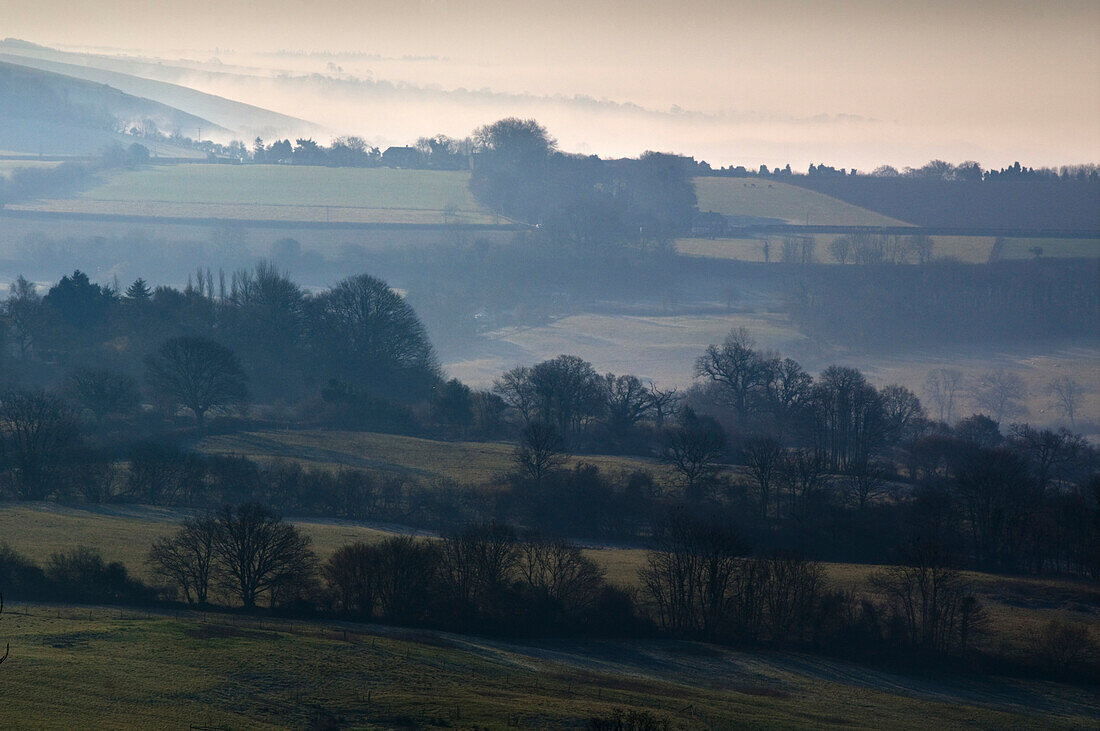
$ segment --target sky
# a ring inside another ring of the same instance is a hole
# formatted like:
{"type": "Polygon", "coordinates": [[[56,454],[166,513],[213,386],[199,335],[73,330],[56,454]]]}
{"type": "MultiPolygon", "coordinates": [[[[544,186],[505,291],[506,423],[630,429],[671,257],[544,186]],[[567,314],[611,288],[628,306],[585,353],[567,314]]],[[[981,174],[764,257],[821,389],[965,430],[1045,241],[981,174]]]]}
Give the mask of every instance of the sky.
{"type": "Polygon", "coordinates": [[[315,72],[344,80],[390,81],[419,92],[379,102],[377,94],[345,84],[337,100],[322,86],[196,76],[194,86],[306,118],[342,132],[398,143],[437,131],[459,136],[506,113],[538,115],[567,150],[607,155],[636,154],[649,148],[693,154],[716,164],[791,164],[798,169],[813,161],[868,170],[877,164],[918,165],[934,157],[999,166],[1018,160],[1034,166],[1100,161],[1100,5],[1099,1],[935,0],[906,3],[848,0],[825,2],[682,0],[586,1],[292,0],[195,0],[174,4],[56,0],[0,0],[0,34],[50,46],[216,63],[291,76],[315,72]],[[260,55],[283,49],[315,55],[260,55]],[[457,98],[455,90],[482,93],[457,98]]]}

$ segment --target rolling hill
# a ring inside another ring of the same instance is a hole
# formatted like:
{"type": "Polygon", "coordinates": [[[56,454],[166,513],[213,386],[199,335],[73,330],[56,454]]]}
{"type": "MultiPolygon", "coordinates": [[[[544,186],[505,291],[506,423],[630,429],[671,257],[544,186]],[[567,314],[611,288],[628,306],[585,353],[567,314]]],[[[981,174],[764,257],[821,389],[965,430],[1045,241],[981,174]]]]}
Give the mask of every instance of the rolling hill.
{"type": "Polygon", "coordinates": [[[0,42],[0,61],[19,65],[98,84],[105,84],[125,93],[179,109],[187,109],[198,121],[180,130],[187,136],[209,138],[224,142],[231,138],[250,139],[256,136],[269,137],[285,137],[325,135],[326,131],[320,126],[307,121],[222,97],[205,93],[180,85],[88,65],[83,55],[66,53],[7,39],[0,42]]]}
{"type": "MultiPolygon", "coordinates": [[[[131,95],[113,87],[0,60],[0,151],[50,155],[78,155],[95,154],[111,143],[129,144],[135,140],[121,133],[133,127],[146,127],[151,123],[161,130],[189,129],[204,126],[213,131],[228,131],[205,119],[162,103],[131,95]]],[[[184,155],[184,150],[173,150],[173,154],[184,155]]]]}

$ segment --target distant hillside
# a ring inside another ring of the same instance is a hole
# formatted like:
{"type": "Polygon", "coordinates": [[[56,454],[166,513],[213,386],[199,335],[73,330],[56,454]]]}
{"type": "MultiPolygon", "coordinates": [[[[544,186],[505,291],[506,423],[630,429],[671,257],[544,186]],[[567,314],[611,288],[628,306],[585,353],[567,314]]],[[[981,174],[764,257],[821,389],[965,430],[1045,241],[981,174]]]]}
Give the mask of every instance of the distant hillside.
{"type": "Polygon", "coordinates": [[[154,124],[164,132],[205,126],[210,130],[221,129],[207,120],[154,101],[133,96],[106,85],[93,83],[0,60],[0,152],[62,155],[79,155],[96,154],[112,142],[131,143],[135,140],[122,134],[132,128],[154,124]]]}
{"type": "Polygon", "coordinates": [[[177,84],[154,80],[114,70],[110,66],[130,68],[134,65],[124,65],[103,57],[63,52],[11,39],[0,41],[0,60],[18,64],[100,84],[107,84],[125,93],[155,101],[187,112],[208,121],[205,126],[195,125],[182,132],[188,136],[228,141],[229,136],[249,140],[256,136],[268,137],[322,136],[327,132],[323,128],[308,121],[199,91],[177,84]]]}

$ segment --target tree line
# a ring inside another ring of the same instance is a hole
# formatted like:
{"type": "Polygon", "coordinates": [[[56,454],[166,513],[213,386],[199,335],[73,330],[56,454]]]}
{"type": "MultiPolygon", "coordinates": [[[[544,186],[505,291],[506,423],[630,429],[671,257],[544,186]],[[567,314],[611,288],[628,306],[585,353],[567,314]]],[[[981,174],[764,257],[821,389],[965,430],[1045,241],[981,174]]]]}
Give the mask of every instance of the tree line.
{"type": "MultiPolygon", "coordinates": [[[[1096,573],[1093,488],[1097,453],[1076,434],[1005,423],[1020,416],[1021,385],[1010,373],[991,371],[974,383],[975,404],[988,415],[961,419],[960,374],[941,368],[925,384],[937,417],[931,417],[915,393],[897,384],[876,389],[858,369],[833,366],[813,377],[791,358],[760,350],[743,330],[706,349],[696,364],[697,385],[682,393],[627,374],[601,374],[583,359],[566,355],[509,370],[484,392],[442,377],[414,311],[381,281],[367,275],[350,278],[331,290],[309,296],[266,264],[215,285],[212,273],[201,271],[183,292],[135,281],[123,295],[78,273],[64,278],[43,297],[24,280],[17,281],[4,310],[12,357],[4,364],[11,387],[0,398],[3,490],[15,499],[123,500],[202,507],[252,499],[295,512],[376,518],[439,527],[500,516],[550,533],[645,538],[661,513],[680,505],[710,505],[761,546],[795,548],[814,557],[875,561],[900,550],[907,534],[929,530],[928,505],[939,504],[936,528],[964,565],[1007,571],[1096,573]],[[274,423],[384,431],[450,439],[512,439],[516,445],[511,469],[492,479],[502,489],[485,494],[429,480],[350,470],[340,474],[190,453],[180,445],[209,427],[209,413],[251,414],[213,424],[230,430],[274,423]],[[615,476],[583,463],[587,453],[631,454],[663,461],[672,480],[639,470],[615,476]]],[[[1051,395],[1071,420],[1083,389],[1066,380],[1051,384],[1051,395]]]]}
{"type": "Polygon", "coordinates": [[[498,521],[473,524],[435,538],[395,536],[343,545],[321,562],[307,535],[264,505],[246,502],[187,517],[173,534],[156,540],[145,558],[155,580],[149,585],[131,577],[121,563],[105,561],[95,550],[84,547],[54,553],[43,569],[6,546],[0,546],[0,579],[15,598],[132,605],[183,604],[209,610],[262,612],[283,616],[326,617],[510,637],[671,637],[749,647],[789,648],[910,668],[945,663],[1002,672],[1044,673],[1072,680],[1095,666],[1097,648],[1082,625],[1056,621],[1033,633],[1022,655],[981,647],[989,616],[972,586],[935,543],[916,544],[892,567],[873,572],[860,588],[846,591],[834,588],[821,565],[789,553],[754,551],[737,532],[713,517],[675,511],[663,520],[629,590],[609,582],[602,568],[573,543],[539,534],[522,534],[498,521]]]}
{"type": "MultiPolygon", "coordinates": [[[[64,277],[44,294],[20,276],[4,306],[4,328],[14,354],[6,362],[9,377],[37,387],[56,386],[71,378],[74,392],[89,402],[104,398],[107,384],[121,378],[134,382],[128,389],[114,382],[120,408],[134,405],[131,395],[140,379],[145,382],[151,402],[186,407],[201,421],[207,411],[241,404],[249,394],[264,401],[294,401],[332,381],[347,392],[369,399],[381,395],[402,404],[425,400],[441,377],[437,359],[421,322],[408,304],[382,281],[368,275],[350,276],[328,290],[310,295],[267,262],[252,268],[231,274],[196,271],[186,288],[152,287],[139,278],[121,292],[116,286],[95,284],[80,270],[64,277]]],[[[101,412],[108,406],[98,404],[88,407],[101,412]]]]}
{"type": "MultiPolygon", "coordinates": [[[[1090,340],[1095,338],[1095,324],[1100,316],[1100,293],[1094,283],[1100,279],[1100,266],[1095,259],[1067,260],[1040,259],[1033,261],[999,261],[980,266],[953,262],[932,262],[919,267],[900,267],[881,264],[862,267],[800,267],[788,288],[787,309],[800,328],[809,335],[844,344],[891,348],[916,344],[952,342],[998,343],[1022,340],[1039,341],[1058,339],[1090,340]]],[[[833,252],[840,260],[857,254],[857,247],[847,252],[833,252]]]]}

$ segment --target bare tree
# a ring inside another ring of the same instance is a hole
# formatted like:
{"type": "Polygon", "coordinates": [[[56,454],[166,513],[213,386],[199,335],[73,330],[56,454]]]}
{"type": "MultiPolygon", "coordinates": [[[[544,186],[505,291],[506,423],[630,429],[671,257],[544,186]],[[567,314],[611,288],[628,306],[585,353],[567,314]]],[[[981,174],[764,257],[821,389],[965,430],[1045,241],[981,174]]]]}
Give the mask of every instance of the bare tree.
{"type": "Polygon", "coordinates": [[[334,376],[374,394],[385,392],[389,399],[399,395],[408,398],[425,396],[441,377],[438,360],[423,324],[406,300],[381,280],[365,273],[343,280],[333,288],[312,300],[314,314],[320,326],[316,344],[324,354],[320,363],[334,376]]]}
{"type": "Polygon", "coordinates": [[[168,340],[146,359],[147,382],[155,391],[172,404],[185,406],[193,412],[200,428],[208,411],[232,406],[243,402],[247,397],[246,376],[233,352],[218,343],[198,337],[181,337],[168,340]]]}
{"type": "Polygon", "coordinates": [[[604,388],[607,399],[607,417],[611,428],[621,433],[631,429],[653,409],[653,402],[650,392],[638,378],[632,375],[616,375],[609,373],[604,376],[604,388]]]}
{"type": "Polygon", "coordinates": [[[785,454],[782,444],[776,439],[769,437],[761,437],[749,441],[745,448],[745,461],[749,471],[756,483],[759,494],[762,517],[766,518],[772,494],[783,468],[783,463],[785,454]]]}
{"type": "Polygon", "coordinates": [[[1061,376],[1050,381],[1045,388],[1045,393],[1050,399],[1050,407],[1058,411],[1064,417],[1069,419],[1071,426],[1075,428],[1075,416],[1082,403],[1087,392],[1084,386],[1070,376],[1061,376]]]}
{"type": "Polygon", "coordinates": [[[554,471],[561,468],[565,464],[564,444],[560,434],[553,425],[543,422],[532,422],[523,428],[518,445],[514,453],[514,460],[519,469],[537,483],[554,471]]]}
{"type": "Polygon", "coordinates": [[[887,471],[882,463],[872,460],[868,460],[851,464],[845,472],[844,478],[850,498],[862,512],[868,503],[883,492],[886,485],[887,471]]]}
{"type": "Polygon", "coordinates": [[[23,275],[19,275],[15,281],[10,285],[10,297],[5,303],[4,310],[12,327],[18,343],[20,357],[25,359],[33,346],[35,333],[42,317],[42,299],[33,283],[28,281],[23,275]]]}
{"type": "Polygon", "coordinates": [[[912,647],[945,654],[962,653],[985,624],[986,618],[984,611],[960,573],[951,566],[943,549],[935,544],[928,543],[918,546],[906,563],[893,566],[871,576],[871,584],[886,597],[887,604],[903,633],[902,640],[912,647]]]}
{"type": "Polygon", "coordinates": [[[682,397],[676,388],[663,390],[654,385],[650,385],[649,394],[652,411],[657,428],[663,430],[665,419],[675,413],[682,397]]]}
{"type": "Polygon", "coordinates": [[[182,591],[187,603],[207,604],[211,584],[215,569],[215,557],[214,546],[219,526],[212,514],[188,518],[173,536],[158,539],[153,543],[147,559],[155,574],[172,582],[182,591]]]}
{"type": "Polygon", "coordinates": [[[1029,396],[1023,380],[1016,374],[1001,368],[980,375],[972,389],[972,397],[979,408],[988,412],[999,425],[1004,419],[1027,415],[1027,409],[1023,402],[1029,396]]]}
{"type": "Polygon", "coordinates": [[[602,586],[603,576],[601,569],[576,547],[562,541],[546,540],[536,538],[520,544],[518,570],[523,580],[540,596],[555,603],[568,613],[591,606],[595,601],[602,586]]]}
{"type": "Polygon", "coordinates": [[[909,389],[900,385],[892,384],[883,387],[879,392],[883,408],[887,441],[896,444],[902,441],[913,437],[916,433],[927,421],[924,409],[917,396],[909,389]]]}
{"type": "Polygon", "coordinates": [[[236,506],[224,506],[216,515],[216,529],[213,545],[220,578],[226,589],[234,593],[246,608],[254,608],[259,594],[273,591],[289,581],[294,581],[313,573],[316,559],[310,547],[310,539],[269,509],[257,503],[248,503],[236,506]]]}
{"type": "Polygon", "coordinates": [[[752,396],[766,384],[769,370],[766,362],[754,348],[755,344],[747,330],[742,327],[731,331],[721,346],[710,345],[696,363],[694,372],[697,377],[705,376],[719,385],[727,396],[739,419],[744,420],[748,414],[752,396]]]}
{"type": "Polygon", "coordinates": [[[69,375],[66,390],[76,403],[92,412],[99,424],[107,414],[128,414],[138,407],[140,400],[136,382],[127,375],[103,369],[81,368],[69,375]]]}
{"type": "Polygon", "coordinates": [[[657,543],[647,556],[646,563],[639,571],[639,578],[646,593],[656,608],[659,623],[665,628],[683,636],[709,639],[721,634],[735,610],[736,597],[735,587],[739,566],[745,547],[739,538],[724,526],[679,515],[672,518],[661,528],[657,543]]]}
{"type": "Polygon", "coordinates": [[[703,485],[708,477],[712,475],[726,449],[726,438],[720,426],[713,418],[696,416],[690,409],[685,408],[680,425],[666,432],[662,459],[677,471],[685,483],[685,490],[689,499],[698,499],[703,485]]]}
{"type": "Polygon", "coordinates": [[[537,405],[535,392],[531,380],[530,373],[531,369],[526,366],[518,366],[507,371],[494,381],[492,392],[501,398],[505,404],[519,414],[524,424],[528,424],[535,418],[537,405]]]}
{"type": "Polygon", "coordinates": [[[828,248],[831,255],[835,262],[842,265],[847,263],[852,253],[852,240],[847,236],[843,235],[837,237],[829,244],[828,248]]]}
{"type": "Polygon", "coordinates": [[[791,507],[791,516],[800,519],[805,518],[810,499],[828,484],[828,472],[826,462],[812,450],[804,449],[795,449],[788,452],[783,462],[781,477],[787,488],[791,507]]]}
{"type": "Polygon", "coordinates": [[[938,421],[949,423],[953,422],[956,399],[963,387],[963,374],[958,370],[943,368],[929,371],[925,385],[925,390],[931,401],[937,408],[938,421]]]}
{"type": "Polygon", "coordinates": [[[415,620],[424,617],[430,610],[431,597],[440,579],[440,553],[437,547],[428,542],[416,540],[408,536],[396,536],[380,542],[376,547],[378,574],[375,587],[381,616],[389,619],[402,618],[415,620]]]}
{"type": "Polygon", "coordinates": [[[907,236],[907,242],[908,254],[914,258],[917,264],[926,264],[932,261],[934,246],[934,240],[929,236],[922,234],[907,236]]]}
{"type": "Polygon", "coordinates": [[[322,574],[329,585],[335,592],[338,606],[342,611],[359,614],[369,619],[373,614],[377,598],[380,573],[379,551],[377,546],[361,542],[357,542],[339,548],[322,567],[322,574]]]}
{"type": "Polygon", "coordinates": [[[441,546],[441,561],[444,574],[453,598],[465,609],[492,611],[496,606],[495,600],[500,591],[511,581],[518,563],[519,553],[514,532],[505,525],[494,522],[469,527],[444,539],[441,546]]]}
{"type": "Polygon", "coordinates": [[[0,446],[16,492],[22,499],[39,500],[47,496],[57,470],[64,461],[62,455],[76,443],[76,430],[67,408],[58,398],[41,391],[9,391],[0,397],[0,446]]]}

